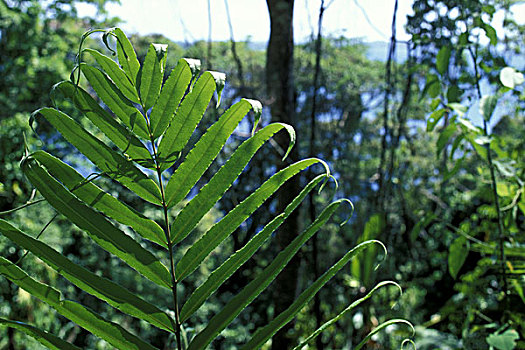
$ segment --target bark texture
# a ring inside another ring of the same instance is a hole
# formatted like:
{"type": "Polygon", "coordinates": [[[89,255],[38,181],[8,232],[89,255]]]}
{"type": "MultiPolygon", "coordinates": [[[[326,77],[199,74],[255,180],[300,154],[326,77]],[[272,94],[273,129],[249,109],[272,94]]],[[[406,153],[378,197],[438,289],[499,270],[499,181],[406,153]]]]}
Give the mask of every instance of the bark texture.
{"type": "MultiPolygon", "coordinates": [[[[296,125],[293,68],[293,53],[294,49],[293,36],[293,16],[294,0],[267,0],[271,25],[270,37],[267,50],[266,73],[267,92],[269,97],[272,120],[283,122],[292,125],[296,125]]],[[[296,256],[274,281],[275,316],[286,309],[296,297],[300,259],[296,256]]],[[[278,247],[281,251],[296,237],[300,229],[297,211],[295,211],[281,227],[276,237],[278,247]]],[[[300,186],[298,179],[293,177],[278,193],[278,212],[281,212],[294,196],[299,192],[300,186]]],[[[289,330],[294,326],[290,322],[274,336],[272,342],[272,348],[281,350],[290,348],[292,344],[289,335],[289,330]]],[[[282,132],[276,140],[282,148],[286,149],[289,140],[282,132]]],[[[283,162],[278,166],[283,169],[289,161],[298,160],[297,149],[290,154],[288,162],[283,162]]]]}

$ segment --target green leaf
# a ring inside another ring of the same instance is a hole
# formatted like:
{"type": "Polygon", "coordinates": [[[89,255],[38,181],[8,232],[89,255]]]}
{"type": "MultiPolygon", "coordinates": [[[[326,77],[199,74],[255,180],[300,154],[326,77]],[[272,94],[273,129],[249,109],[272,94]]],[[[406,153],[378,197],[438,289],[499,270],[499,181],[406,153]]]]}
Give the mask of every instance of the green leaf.
{"type": "Polygon", "coordinates": [[[468,111],[468,107],[465,106],[459,103],[454,103],[456,102],[447,104],[447,108],[448,107],[455,112],[460,116],[462,116],[468,111]]]}
{"type": "Polygon", "coordinates": [[[425,86],[422,93],[422,97],[428,94],[431,98],[435,98],[440,94],[441,90],[440,80],[438,76],[434,74],[428,74],[427,77],[425,86]]]}
{"type": "MultiPolygon", "coordinates": [[[[497,169],[501,174],[502,175],[506,177],[512,177],[519,176],[517,173],[518,171],[515,166],[517,164],[511,161],[506,161],[494,160],[493,162],[497,169]]],[[[522,201],[525,197],[521,196],[522,201]]]]}
{"type": "MultiPolygon", "coordinates": [[[[461,133],[453,140],[450,152],[449,159],[453,161],[457,166],[457,163],[462,163],[460,158],[455,157],[455,153],[464,140],[465,136],[463,133],[461,133]]],[[[443,180],[446,181],[448,180],[443,180]]]]}
{"type": "Polygon", "coordinates": [[[224,73],[218,72],[211,72],[214,76],[215,80],[217,89],[217,101],[216,108],[218,108],[220,104],[222,92],[224,88],[226,79],[226,75],[224,73]]]}
{"type": "MultiPolygon", "coordinates": [[[[376,247],[371,247],[364,255],[361,259],[353,260],[352,263],[352,274],[363,283],[365,287],[369,287],[373,281],[373,275],[375,268],[377,256],[376,247]]],[[[368,220],[365,225],[363,233],[359,238],[359,243],[375,239],[382,233],[385,228],[385,220],[381,214],[373,214],[368,220]]]]}
{"type": "MultiPolygon", "coordinates": [[[[459,171],[464,165],[464,163],[465,157],[460,158],[454,159],[455,164],[451,170],[448,170],[448,169],[444,171],[443,181],[446,182],[459,172],[459,171]]],[[[451,159],[453,159],[452,154],[450,158],[451,159]]],[[[456,139],[457,140],[460,138],[456,139]]]]}
{"type": "Polygon", "coordinates": [[[90,160],[107,175],[131,190],[144,199],[158,205],[161,203],[161,197],[160,190],[157,184],[133,165],[133,163],[111,149],[87,131],[79,124],[67,115],[54,109],[48,108],[43,108],[33,113],[43,115],[64,137],[68,141],[90,160]]]}
{"type": "Polygon", "coordinates": [[[393,319],[384,322],[378,326],[367,335],[354,349],[357,350],[361,349],[362,347],[366,345],[369,340],[372,336],[388,326],[398,324],[405,324],[407,325],[411,328],[413,336],[415,334],[415,330],[413,326],[409,321],[402,319],[393,319]]]}
{"type": "Polygon", "coordinates": [[[341,199],[330,204],[323,211],[309,227],[298,236],[282,251],[278,255],[262,272],[239,293],[228,302],[208,323],[205,329],[195,336],[189,346],[187,350],[200,350],[205,348],[223,329],[227,327],[232,320],[248,305],[270,284],[297,252],[304,243],[323,227],[334,213],[345,200],[341,199]]]}
{"type": "Polygon", "coordinates": [[[428,225],[433,221],[439,217],[436,214],[432,212],[428,212],[425,216],[420,219],[413,228],[409,235],[410,237],[411,242],[414,242],[418,237],[422,229],[426,227],[428,225]]]}
{"type": "Polygon", "coordinates": [[[492,141],[493,140],[490,136],[480,135],[478,136],[476,136],[474,140],[476,143],[482,146],[484,146],[489,145],[492,141]]]}
{"type": "Polygon", "coordinates": [[[152,109],[150,116],[150,126],[153,137],[155,139],[162,135],[168,126],[172,119],[174,114],[178,107],[190,83],[193,76],[191,65],[195,65],[194,60],[184,58],[179,60],[178,64],[172,71],[163,86],[158,99],[152,109]]]}
{"type": "Polygon", "coordinates": [[[141,69],[139,73],[138,83],[137,83],[140,93],[140,99],[145,112],[149,110],[155,103],[160,92],[163,79],[164,67],[167,54],[167,45],[159,44],[150,44],[148,51],[141,69]]]}
{"type": "Polygon", "coordinates": [[[124,225],[130,226],[143,237],[164,247],[167,247],[166,237],[162,228],[155,222],[147,218],[143,215],[102,190],[90,181],[88,181],[74,169],[57,158],[43,151],[37,151],[31,155],[34,158],[47,169],[50,174],[58,180],[81,200],[85,203],[124,225]]]}
{"type": "Polygon", "coordinates": [[[182,210],[177,216],[174,221],[171,228],[174,232],[173,241],[175,244],[180,242],[191,232],[201,219],[213,206],[232,184],[242,171],[259,148],[276,133],[282,129],[286,129],[290,136],[289,151],[295,142],[295,132],[290,126],[280,123],[275,123],[269,125],[262,129],[255,135],[241,144],[229,159],[200,191],[182,210]]]}
{"type": "Polygon", "coordinates": [[[203,73],[194,86],[192,90],[184,99],[162,138],[158,150],[158,157],[162,164],[161,170],[165,170],[171,166],[177,159],[179,154],[186,145],[196,127],[202,118],[217,86],[216,79],[218,73],[209,71],[203,73]]]}
{"type": "Polygon", "coordinates": [[[82,72],[97,94],[110,110],[131,130],[138,136],[146,140],[149,140],[148,126],[143,114],[135,107],[131,101],[127,99],[109,78],[103,72],[98,69],[85,64],[81,64],[81,68],[82,72]]]}
{"type": "Polygon", "coordinates": [[[339,271],[361,251],[370,245],[376,243],[381,245],[386,253],[386,249],[380,241],[372,240],[361,243],[348,252],[328,270],[314,282],[303,292],[298,296],[290,306],[271,321],[265,326],[257,330],[254,336],[240,350],[256,349],[259,348],[280,329],[294,318],[311,300],[324,285],[339,271]]]}
{"type": "Polygon", "coordinates": [[[222,265],[212,272],[206,281],[193,292],[182,308],[180,315],[182,323],[193,314],[205,301],[209,296],[215,292],[220,285],[225,281],[257,251],[271,236],[297,207],[318,183],[327,177],[324,173],[313,179],[289,205],[285,208],[284,212],[277,216],[270,222],[259,232],[241,249],[228,258],[222,265]]]}
{"type": "Polygon", "coordinates": [[[168,208],[173,206],[183,199],[204,173],[223,147],[227,140],[240,122],[253,106],[261,105],[259,101],[243,99],[231,107],[221,116],[217,122],[212,125],[200,139],[189,153],[186,158],[172,176],[167,185],[165,191],[165,197],[168,208]]]}
{"type": "Polygon", "coordinates": [[[468,31],[460,34],[458,38],[458,44],[461,46],[468,46],[466,45],[470,43],[469,37],[469,33],[468,31]]]}
{"type": "Polygon", "coordinates": [[[487,148],[481,145],[477,142],[478,138],[476,135],[470,135],[470,134],[466,136],[466,138],[474,149],[482,159],[486,160],[487,158],[487,148]]]}
{"type": "Polygon", "coordinates": [[[73,101],[76,107],[94,124],[121,150],[142,166],[152,167],[153,160],[149,151],[137,137],[125,127],[116,120],[93,99],[86,91],[79,87],[68,81],[64,81],[57,84],[56,88],[63,93],[65,97],[73,101]]]}
{"type": "Polygon", "coordinates": [[[447,111],[446,109],[442,108],[432,112],[427,121],[427,126],[426,131],[429,132],[433,131],[437,123],[440,121],[447,111]]]}
{"type": "Polygon", "coordinates": [[[461,125],[465,126],[467,130],[473,132],[477,134],[481,134],[483,132],[481,128],[474,126],[469,120],[459,117],[461,118],[457,118],[457,120],[461,125]]]}
{"type": "Polygon", "coordinates": [[[448,68],[450,60],[451,54],[451,48],[448,46],[443,46],[439,51],[436,57],[436,66],[437,70],[441,75],[445,74],[448,68]]]}
{"type": "Polygon", "coordinates": [[[325,323],[316,330],[297,346],[292,350],[300,350],[324,331],[329,327],[334,324],[348,313],[353,310],[363,302],[371,298],[375,291],[386,285],[392,285],[396,286],[399,290],[401,295],[402,292],[401,287],[396,283],[392,281],[384,281],[379,283],[372,289],[363,297],[355,301],[336,316],[331,319],[325,323]]]}
{"type": "Polygon", "coordinates": [[[121,66],[128,76],[131,82],[134,84],[136,83],[138,75],[140,68],[140,64],[138,60],[135,52],[130,42],[126,36],[120,28],[115,28],[113,31],[117,39],[117,53],[119,62],[121,66]]]}
{"type": "Polygon", "coordinates": [[[492,5],[483,5],[482,7],[482,11],[487,13],[491,16],[493,16],[496,11],[496,8],[492,5]]]}
{"type": "Polygon", "coordinates": [[[452,136],[456,133],[457,129],[456,125],[452,123],[442,130],[439,136],[436,144],[437,146],[436,152],[436,156],[439,157],[439,155],[448,144],[452,136]]]}
{"type": "Polygon", "coordinates": [[[46,263],[71,282],[84,291],[107,302],[112,306],[123,312],[148,322],[155,326],[168,331],[174,331],[175,328],[173,320],[166,314],[153,305],[138,297],[133,293],[117,284],[105,278],[100,277],[79,265],[76,264],[46,244],[27,235],[14,227],[5,221],[0,219],[0,231],[5,236],[18,245],[31,252],[46,263]]]}
{"type": "Polygon", "coordinates": [[[495,348],[499,350],[511,350],[515,349],[516,345],[516,340],[518,340],[519,336],[518,332],[513,329],[509,329],[504,332],[500,334],[495,333],[489,335],[486,339],[487,343],[495,348]]]}
{"type": "Polygon", "coordinates": [[[498,102],[498,97],[494,95],[489,95],[483,97],[480,102],[480,113],[484,118],[487,121],[489,121],[493,114],[495,109],[498,102]]]}
{"type": "Polygon", "coordinates": [[[118,88],[123,95],[131,101],[136,103],[140,103],[138,94],[133,82],[129,80],[129,78],[123,70],[119,67],[117,63],[110,58],[106,56],[95,50],[87,48],[82,51],[91,55],[101,67],[104,71],[118,88]]]}
{"type": "Polygon", "coordinates": [[[446,96],[448,101],[451,102],[458,102],[461,100],[462,90],[456,85],[450,85],[447,90],[446,96]]]}
{"type": "Polygon", "coordinates": [[[455,280],[460,270],[467,258],[469,250],[469,245],[466,237],[460,236],[454,240],[451,245],[449,249],[448,262],[450,276],[451,275],[455,280]]]}
{"type": "Polygon", "coordinates": [[[2,325],[16,329],[21,331],[32,337],[42,344],[48,348],[52,350],[81,350],[81,348],[75,346],[69,343],[46,331],[41,330],[31,325],[24,323],[0,318],[0,325],[2,325]]]}
{"type": "Polygon", "coordinates": [[[522,73],[515,70],[514,68],[510,67],[506,67],[501,70],[499,77],[502,84],[502,85],[511,89],[513,89],[518,85],[522,84],[525,80],[523,75],[522,73]]]}
{"type": "Polygon", "coordinates": [[[490,44],[492,45],[496,45],[498,41],[497,33],[495,29],[490,25],[486,23],[484,23],[483,26],[483,28],[487,36],[490,40],[490,44]]]}
{"type": "Polygon", "coordinates": [[[434,98],[430,103],[430,109],[431,111],[435,111],[436,109],[442,102],[440,98],[434,98]]]}
{"type": "Polygon", "coordinates": [[[156,349],[146,343],[117,324],[106,320],[92,311],[78,303],[68,300],[62,299],[61,293],[57,290],[46,284],[38,282],[29,276],[22,270],[5,258],[0,257],[0,273],[5,277],[35,297],[46,303],[54,309],[60,314],[95,335],[105,340],[112,345],[120,349],[156,349]]]}
{"type": "MultiPolygon", "coordinates": [[[[210,253],[240,225],[278,189],[289,179],[301,171],[316,163],[323,163],[320,159],[312,158],[300,161],[291,165],[275,174],[258,188],[258,189],[239,204],[218,222],[209,229],[198,241],[193,244],[180,260],[176,267],[176,277],[179,282],[195,270],[204,259],[210,253]]],[[[328,175],[329,175],[329,168],[324,163],[328,175]]]]}
{"type": "Polygon", "coordinates": [[[23,171],[30,181],[54,208],[67,217],[76,225],[87,232],[94,241],[104,249],[120,258],[148,279],[162,286],[171,287],[171,277],[166,267],[154,256],[147,250],[141,247],[137,242],[113,225],[102,215],[79,200],[61,184],[51,177],[47,171],[39,165],[33,157],[24,158],[21,166],[23,171]]]}

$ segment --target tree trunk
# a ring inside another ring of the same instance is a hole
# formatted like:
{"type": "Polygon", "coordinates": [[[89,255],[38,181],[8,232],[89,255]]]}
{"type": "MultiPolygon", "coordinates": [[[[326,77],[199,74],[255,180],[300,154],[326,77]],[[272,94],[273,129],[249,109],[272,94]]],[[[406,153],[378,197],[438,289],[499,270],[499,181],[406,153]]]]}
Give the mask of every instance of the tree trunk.
{"type": "MultiPolygon", "coordinates": [[[[294,0],[267,0],[271,25],[270,37],[267,50],[266,73],[267,90],[270,101],[272,120],[287,123],[291,125],[296,125],[293,70],[293,14],[294,0]]],[[[297,288],[297,279],[300,261],[296,256],[277,277],[274,284],[275,316],[285,310],[295,299],[297,288]]],[[[297,211],[295,211],[281,227],[276,237],[278,247],[281,251],[296,237],[300,229],[297,211]]],[[[298,179],[294,177],[286,185],[282,187],[278,194],[278,212],[281,212],[294,196],[299,192],[300,186],[298,179]]],[[[290,348],[291,340],[288,336],[288,332],[294,325],[290,323],[284,327],[273,337],[272,348],[281,350],[290,348]]],[[[276,138],[281,148],[286,149],[288,142],[287,136],[282,133],[276,138]]],[[[288,159],[298,160],[297,150],[293,150],[288,159]]],[[[283,162],[278,166],[283,169],[287,164],[283,162]]]]}

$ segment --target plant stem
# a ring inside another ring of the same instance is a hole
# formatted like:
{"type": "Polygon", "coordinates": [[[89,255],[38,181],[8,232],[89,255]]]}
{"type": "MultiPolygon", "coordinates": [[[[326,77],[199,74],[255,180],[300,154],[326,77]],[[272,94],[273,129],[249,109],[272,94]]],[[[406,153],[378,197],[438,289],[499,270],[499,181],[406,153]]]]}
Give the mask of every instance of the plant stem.
{"type": "MultiPolygon", "coordinates": [[[[161,168],[158,159],[156,147],[153,136],[150,131],[150,138],[152,145],[155,165],[161,194],[162,204],[164,215],[164,223],[165,227],[164,231],[166,236],[166,241],[169,254],[170,266],[170,273],[172,281],[172,289],[173,305],[175,313],[175,332],[178,350],[182,350],[181,331],[181,326],[178,306],[177,287],[177,281],[175,275],[175,267],[173,253],[173,246],[170,237],[170,227],[167,203],[166,204],[161,168]]],[[[149,122],[148,124],[148,130],[149,128],[149,122]]]]}
{"type": "MultiPolygon", "coordinates": [[[[505,297],[507,296],[508,290],[507,280],[505,270],[505,261],[504,242],[505,238],[504,233],[498,194],[497,189],[497,181],[495,176],[494,165],[492,159],[490,141],[485,146],[487,153],[487,159],[491,180],[491,186],[493,191],[494,203],[496,207],[498,227],[499,252],[502,278],[502,287],[505,297]]],[[[473,52],[472,47],[468,49],[474,61],[474,67],[476,78],[476,84],[478,99],[481,101],[482,96],[479,81],[477,62],[477,55],[473,52]]],[[[488,130],[487,116],[483,116],[483,130],[484,136],[489,137],[488,130]]]]}

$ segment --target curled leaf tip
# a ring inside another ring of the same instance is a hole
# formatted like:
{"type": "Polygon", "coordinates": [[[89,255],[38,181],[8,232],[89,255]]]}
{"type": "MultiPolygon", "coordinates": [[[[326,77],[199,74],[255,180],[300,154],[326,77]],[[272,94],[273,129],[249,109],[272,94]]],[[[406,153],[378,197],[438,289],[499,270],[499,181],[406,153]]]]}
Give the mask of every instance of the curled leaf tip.
{"type": "Polygon", "coordinates": [[[406,340],[405,338],[401,344],[400,348],[401,350],[404,349],[404,348],[408,343],[412,345],[413,349],[417,350],[417,347],[415,343],[412,339],[408,339],[408,337],[406,340]]]}
{"type": "Polygon", "coordinates": [[[254,121],[251,133],[251,137],[252,136],[254,135],[261,118],[262,112],[262,105],[260,101],[256,100],[243,98],[242,100],[243,100],[249,103],[254,113],[254,121]]]}
{"type": "Polygon", "coordinates": [[[334,176],[330,174],[329,177],[331,179],[334,181],[335,189],[336,190],[337,190],[339,185],[338,186],[338,182],[337,180],[334,176]]]}
{"type": "Polygon", "coordinates": [[[285,161],[288,156],[295,145],[296,137],[295,131],[293,127],[289,125],[284,123],[280,123],[286,130],[288,133],[290,137],[290,141],[287,149],[282,159],[282,161],[285,161]]]}
{"type": "MultiPolygon", "coordinates": [[[[339,226],[341,227],[345,225],[351,218],[353,214],[354,210],[354,206],[352,202],[348,199],[346,198],[342,198],[336,201],[337,202],[341,202],[339,203],[345,202],[349,205],[351,210],[350,213],[346,219],[341,222],[339,226]]],[[[330,176],[330,174],[327,174],[327,176],[330,176]]]]}
{"type": "Polygon", "coordinates": [[[322,164],[325,169],[325,172],[327,176],[330,176],[331,174],[331,172],[329,167],[327,163],[323,160],[319,158],[312,158],[314,159],[321,164],[322,164]]]}
{"type": "Polygon", "coordinates": [[[322,183],[318,191],[318,194],[320,194],[323,189],[330,179],[334,181],[335,186],[333,196],[332,194],[331,198],[335,197],[335,195],[337,192],[338,184],[337,180],[333,175],[329,174],[328,175],[324,174],[325,178],[326,177],[322,183]]]}
{"type": "Polygon", "coordinates": [[[54,108],[58,109],[58,106],[56,97],[58,88],[62,82],[61,82],[54,84],[51,89],[49,96],[54,108]]]}
{"type": "Polygon", "coordinates": [[[223,90],[225,85],[226,75],[225,73],[213,71],[209,71],[207,72],[211,74],[215,81],[216,85],[217,101],[216,107],[217,109],[220,105],[222,93],[223,90]]]}
{"type": "Polygon", "coordinates": [[[115,50],[110,47],[108,40],[108,36],[110,35],[114,35],[113,32],[113,28],[112,28],[105,31],[102,37],[104,43],[106,47],[111,53],[114,57],[116,54],[115,50]]]}
{"type": "Polygon", "coordinates": [[[412,332],[412,338],[415,334],[415,330],[413,326],[409,321],[402,319],[392,319],[382,323],[370,332],[355,348],[355,350],[358,350],[362,348],[368,341],[372,336],[388,326],[396,324],[403,324],[407,325],[411,328],[412,332]]]}
{"type": "Polygon", "coordinates": [[[201,68],[201,62],[199,59],[185,58],[181,58],[179,61],[179,62],[184,61],[189,67],[192,74],[192,78],[194,78],[200,72],[201,68]]]}
{"type": "MultiPolygon", "coordinates": [[[[377,284],[374,288],[375,289],[385,285],[394,285],[399,290],[400,296],[401,297],[403,293],[402,287],[396,282],[394,281],[389,280],[387,281],[383,281],[377,284]]],[[[391,308],[393,309],[398,303],[399,300],[396,300],[392,306],[391,308]]]]}
{"type": "Polygon", "coordinates": [[[381,241],[377,240],[369,240],[369,242],[373,242],[379,244],[383,249],[383,253],[384,253],[380,262],[375,266],[374,271],[378,269],[381,264],[385,261],[388,254],[387,248],[386,247],[381,241]]]}

